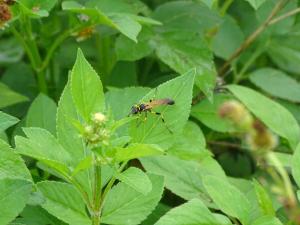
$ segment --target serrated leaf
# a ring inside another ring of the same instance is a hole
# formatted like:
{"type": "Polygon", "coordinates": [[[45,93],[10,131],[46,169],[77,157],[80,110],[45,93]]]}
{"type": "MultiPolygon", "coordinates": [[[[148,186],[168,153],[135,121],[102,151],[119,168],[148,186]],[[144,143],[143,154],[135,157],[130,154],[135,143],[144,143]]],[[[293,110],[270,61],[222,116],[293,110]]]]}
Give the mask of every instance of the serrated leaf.
{"type": "Polygon", "coordinates": [[[190,200],[194,198],[200,198],[205,201],[209,202],[207,195],[205,192],[202,182],[202,176],[209,174],[219,176],[225,179],[225,173],[216,161],[210,157],[206,157],[199,162],[182,160],[172,156],[160,156],[156,157],[152,157],[140,159],[143,166],[148,172],[166,177],[165,178],[166,187],[174,193],[179,196],[187,200],[190,200]]]}
{"type": "Polygon", "coordinates": [[[77,54],[77,58],[74,66],[71,73],[71,89],[74,102],[78,111],[85,120],[88,121],[90,120],[93,113],[99,112],[103,112],[104,108],[104,96],[103,89],[101,81],[99,77],[95,71],[84,57],[83,52],[79,49],[77,54]]]}
{"type": "Polygon", "coordinates": [[[52,135],[56,135],[56,113],[57,109],[56,104],[52,99],[43,94],[39,94],[36,98],[32,103],[28,111],[26,118],[26,126],[29,127],[38,127],[43,128],[49,131],[52,135]]]}
{"type": "Polygon", "coordinates": [[[203,203],[201,200],[197,199],[192,199],[192,200],[184,204],[179,206],[172,209],[168,212],[162,217],[160,219],[155,225],[181,225],[192,224],[203,225],[207,224],[212,225],[217,225],[219,224],[217,220],[216,220],[214,216],[203,203]]]}
{"type": "Polygon", "coordinates": [[[152,110],[161,114],[164,119],[164,123],[161,116],[153,115],[148,115],[146,121],[143,121],[143,117],[138,117],[137,121],[132,123],[130,134],[133,138],[133,142],[149,144],[157,144],[161,145],[165,147],[170,146],[175,135],[181,132],[189,116],[190,109],[191,105],[192,95],[192,89],[194,82],[194,71],[192,70],[183,75],[160,85],[154,90],[151,91],[140,101],[141,103],[150,101],[150,99],[158,99],[169,98],[175,101],[175,105],[170,105],[158,107],[152,110]],[[171,134],[170,129],[172,132],[171,134]]]}
{"type": "Polygon", "coordinates": [[[25,206],[31,192],[32,188],[32,184],[31,182],[26,180],[16,179],[4,178],[6,179],[0,179],[0,203],[1,207],[0,211],[1,213],[0,220],[0,224],[2,225],[6,225],[16,217],[17,217],[20,212],[22,211],[25,206]]]}
{"type": "Polygon", "coordinates": [[[2,132],[6,130],[8,128],[19,122],[19,118],[18,120],[17,118],[2,112],[1,110],[0,113],[0,132],[2,132]]]}
{"type": "Polygon", "coordinates": [[[42,193],[46,200],[41,206],[53,215],[65,222],[69,224],[80,225],[91,225],[91,222],[85,211],[85,206],[84,202],[81,197],[79,192],[70,184],[52,181],[45,181],[37,184],[38,190],[42,193]]]}
{"type": "Polygon", "coordinates": [[[135,190],[144,195],[146,195],[150,192],[152,188],[152,184],[146,173],[139,169],[134,167],[131,167],[117,175],[118,180],[119,180],[131,187],[135,190]]]}
{"type": "Polygon", "coordinates": [[[115,157],[114,157],[117,162],[121,162],[126,161],[133,159],[137,159],[138,158],[151,156],[156,155],[160,155],[164,153],[164,152],[159,146],[148,144],[132,144],[125,148],[119,148],[116,153],[115,157]]]}
{"type": "Polygon", "coordinates": [[[297,122],[290,112],[286,109],[284,107],[259,93],[249,88],[237,85],[228,85],[227,87],[247,108],[273,131],[280,136],[287,139],[292,149],[295,149],[300,139],[300,130],[297,122]]]}
{"type": "Polygon", "coordinates": [[[17,154],[15,152],[8,144],[1,140],[0,141],[0,179],[6,178],[17,179],[23,179],[30,180],[32,179],[30,173],[21,157],[17,154]]]}
{"type": "Polygon", "coordinates": [[[2,108],[19,103],[23,102],[28,101],[28,99],[27,97],[15,92],[8,87],[2,83],[0,83],[0,108],[2,108]]]}
{"type": "Polygon", "coordinates": [[[101,222],[109,224],[138,225],[142,221],[153,211],[155,207],[158,203],[162,195],[164,183],[163,178],[159,176],[153,175],[148,175],[152,183],[152,188],[151,192],[146,195],[139,193],[124,183],[120,183],[115,186],[109,193],[105,202],[103,210],[101,222]]]}
{"type": "Polygon", "coordinates": [[[205,188],[216,205],[225,213],[233,217],[237,218],[244,224],[249,224],[249,217],[251,210],[251,205],[247,198],[242,192],[232,185],[224,177],[223,179],[213,176],[205,176],[203,179],[203,183],[205,188]]]}
{"type": "Polygon", "coordinates": [[[250,74],[249,78],[251,82],[267,93],[272,95],[273,96],[295,102],[300,102],[300,84],[294,79],[283,72],[282,71],[271,68],[260,68],[262,69],[257,70],[250,74]]]}

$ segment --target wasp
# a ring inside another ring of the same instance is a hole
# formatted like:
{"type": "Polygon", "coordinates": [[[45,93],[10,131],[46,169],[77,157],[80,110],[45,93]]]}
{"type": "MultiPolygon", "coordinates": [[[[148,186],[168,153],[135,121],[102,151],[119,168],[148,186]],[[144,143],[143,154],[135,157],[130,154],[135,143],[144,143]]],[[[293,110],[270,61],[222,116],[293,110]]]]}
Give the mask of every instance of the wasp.
{"type": "MultiPolygon", "coordinates": [[[[175,101],[169,98],[166,98],[162,99],[150,100],[148,101],[150,102],[137,104],[131,107],[131,111],[129,115],[137,115],[143,113],[147,116],[147,112],[160,116],[163,123],[165,124],[165,121],[163,116],[161,113],[153,111],[153,108],[160,106],[167,105],[174,105],[175,103],[175,101]]],[[[166,126],[169,132],[172,133],[172,131],[166,126]]]]}

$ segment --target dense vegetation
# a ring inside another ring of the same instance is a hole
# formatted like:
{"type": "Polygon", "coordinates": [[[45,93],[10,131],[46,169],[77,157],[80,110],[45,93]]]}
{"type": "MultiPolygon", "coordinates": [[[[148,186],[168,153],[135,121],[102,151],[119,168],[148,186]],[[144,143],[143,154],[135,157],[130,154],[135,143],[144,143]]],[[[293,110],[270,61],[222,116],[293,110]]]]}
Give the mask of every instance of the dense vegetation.
{"type": "Polygon", "coordinates": [[[300,144],[300,85],[298,81],[300,72],[300,2],[296,0],[189,0],[176,1],[156,0],[85,0],[71,1],[49,0],[0,0],[0,225],[97,225],[101,224],[114,225],[261,225],[300,224],[300,144]]]}

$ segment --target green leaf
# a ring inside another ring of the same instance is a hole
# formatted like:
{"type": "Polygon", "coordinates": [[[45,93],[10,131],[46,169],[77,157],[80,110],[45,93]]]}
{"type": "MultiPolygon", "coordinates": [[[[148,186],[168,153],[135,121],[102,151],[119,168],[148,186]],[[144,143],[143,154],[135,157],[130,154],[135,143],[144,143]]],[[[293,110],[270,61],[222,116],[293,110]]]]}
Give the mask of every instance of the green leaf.
{"type": "Polygon", "coordinates": [[[43,128],[49,131],[52,135],[56,135],[56,113],[57,109],[56,104],[52,99],[43,94],[39,94],[36,98],[32,103],[28,111],[26,119],[26,126],[29,127],[38,127],[43,128]]]}
{"type": "Polygon", "coordinates": [[[237,218],[244,224],[249,224],[249,217],[251,210],[251,205],[247,198],[242,192],[232,185],[224,177],[223,179],[213,176],[205,176],[203,179],[203,183],[205,188],[216,205],[225,213],[233,217],[237,218]]]}
{"type": "Polygon", "coordinates": [[[245,1],[249,2],[252,7],[256,10],[267,0],[247,0],[245,1]]]}
{"type": "Polygon", "coordinates": [[[2,83],[0,83],[0,108],[3,108],[12,105],[22,102],[28,101],[28,98],[22,95],[15,92],[8,87],[2,83]]]}
{"type": "Polygon", "coordinates": [[[16,179],[4,178],[6,179],[0,179],[0,201],[1,209],[0,224],[2,225],[6,225],[16,217],[17,217],[20,212],[22,211],[25,206],[31,192],[32,188],[32,184],[31,182],[26,180],[16,179]]]}
{"type": "Polygon", "coordinates": [[[62,5],[63,10],[68,10],[73,12],[85,14],[89,16],[94,20],[100,24],[103,24],[113,28],[119,31],[124,35],[136,42],[137,35],[138,35],[141,29],[141,25],[137,22],[137,18],[132,15],[128,13],[107,11],[103,11],[102,8],[97,6],[97,1],[96,3],[90,2],[86,7],[76,2],[72,1],[64,1],[62,5]]]}
{"type": "Polygon", "coordinates": [[[1,110],[0,113],[0,132],[2,132],[6,130],[8,128],[19,122],[19,118],[18,120],[17,118],[4,113],[1,110]]]}
{"type": "Polygon", "coordinates": [[[16,150],[21,154],[31,157],[40,161],[50,167],[54,169],[62,174],[68,174],[69,170],[67,166],[70,164],[71,158],[69,154],[57,141],[49,132],[43,129],[39,128],[23,128],[24,132],[28,138],[20,137],[22,136],[17,136],[15,139],[16,146],[16,150]]]}
{"type": "Polygon", "coordinates": [[[293,155],[292,160],[292,173],[293,177],[296,182],[299,188],[300,186],[300,167],[299,163],[300,157],[300,145],[299,143],[293,155]]]}
{"type": "Polygon", "coordinates": [[[6,178],[17,179],[25,179],[30,181],[32,179],[30,173],[25,164],[25,163],[21,157],[17,154],[16,154],[14,150],[10,148],[10,146],[6,143],[4,141],[0,140],[0,179],[6,178]]]}
{"type": "Polygon", "coordinates": [[[14,223],[21,223],[27,225],[47,225],[51,224],[60,225],[64,225],[66,224],[59,220],[55,217],[50,214],[45,210],[39,206],[35,206],[27,205],[21,213],[20,215],[21,217],[14,220],[14,223]]]}
{"type": "Polygon", "coordinates": [[[152,189],[152,184],[146,173],[139,169],[134,167],[131,167],[129,168],[123,172],[117,175],[118,180],[119,180],[126,184],[138,192],[144,194],[142,195],[147,195],[152,189]]]}
{"type": "Polygon", "coordinates": [[[125,148],[119,148],[114,158],[118,162],[128,161],[132,159],[136,159],[138,158],[151,156],[156,155],[160,155],[164,153],[164,152],[160,147],[156,145],[146,144],[132,144],[125,148]]]}
{"type": "Polygon", "coordinates": [[[224,21],[223,22],[220,26],[217,34],[214,36],[212,44],[213,50],[216,55],[223,58],[223,59],[227,59],[232,55],[235,50],[239,48],[242,43],[244,39],[244,35],[242,31],[235,20],[230,16],[228,16],[228,15],[224,17],[224,21]]]}
{"type": "Polygon", "coordinates": [[[159,203],[155,209],[147,218],[147,219],[142,222],[141,225],[152,225],[160,219],[165,213],[171,209],[171,207],[162,203],[159,203]]]}
{"type": "Polygon", "coordinates": [[[153,31],[146,27],[143,27],[143,28],[138,37],[137,43],[124,36],[120,36],[117,38],[116,45],[116,52],[118,60],[136,61],[144,57],[149,55],[153,52],[154,48],[155,47],[151,45],[150,40],[150,39],[153,35],[153,31]]]}
{"type": "Polygon", "coordinates": [[[52,181],[45,181],[37,184],[37,189],[42,193],[46,200],[42,205],[43,208],[47,210],[47,211],[61,220],[69,224],[76,225],[91,225],[91,222],[89,218],[86,213],[85,206],[84,202],[80,196],[80,193],[70,184],[52,181]]]}
{"type": "Polygon", "coordinates": [[[162,177],[154,175],[148,175],[152,183],[152,188],[151,192],[146,195],[144,195],[136,191],[127,185],[123,183],[118,183],[109,193],[105,202],[103,210],[101,222],[105,223],[110,224],[135,225],[140,224],[154,209],[158,203],[162,195],[164,183],[162,177]]]}
{"type": "Polygon", "coordinates": [[[165,177],[166,187],[174,193],[179,196],[187,200],[190,200],[194,198],[200,198],[209,203],[209,200],[204,189],[202,182],[202,176],[209,174],[219,176],[225,179],[225,175],[222,169],[216,161],[210,157],[206,157],[199,162],[182,160],[171,156],[159,156],[157,157],[152,157],[140,159],[143,166],[148,172],[163,176],[165,177]]]}
{"type": "Polygon", "coordinates": [[[22,11],[31,17],[34,18],[46,17],[49,16],[49,13],[54,6],[56,5],[57,1],[58,0],[20,0],[19,3],[21,6],[22,11]]]}
{"type": "Polygon", "coordinates": [[[217,225],[219,224],[217,220],[216,220],[214,216],[203,203],[201,200],[197,199],[193,199],[193,200],[172,209],[163,216],[155,225],[181,225],[192,224],[203,225],[207,224],[212,225],[217,225]]]}
{"type": "Polygon", "coordinates": [[[236,129],[232,123],[230,121],[222,119],[218,114],[218,111],[220,107],[224,102],[232,100],[233,98],[232,96],[224,94],[218,94],[213,96],[213,101],[210,101],[207,99],[202,100],[201,102],[197,104],[192,107],[191,115],[198,120],[211,129],[220,132],[232,132],[236,131],[236,129]]]}
{"type": "Polygon", "coordinates": [[[216,75],[215,67],[213,61],[213,56],[209,46],[205,39],[204,32],[217,26],[220,21],[218,15],[216,14],[203,4],[199,2],[185,1],[174,1],[158,6],[152,17],[163,23],[163,26],[159,26],[155,31],[158,37],[154,39],[156,53],[160,59],[178,73],[183,74],[192,68],[196,68],[196,72],[195,83],[207,96],[211,97],[213,89],[215,85],[216,75]]]}
{"type": "Polygon", "coordinates": [[[268,224],[277,225],[283,225],[279,219],[269,215],[265,215],[267,216],[262,216],[258,218],[252,223],[250,224],[253,225],[270,225],[268,224]]]}
{"type": "Polygon", "coordinates": [[[253,182],[256,194],[257,199],[260,207],[260,209],[263,215],[266,215],[275,216],[275,212],[272,201],[270,197],[266,191],[260,183],[257,182],[259,181],[254,180],[253,182]]]}
{"type": "Polygon", "coordinates": [[[79,133],[77,129],[73,124],[73,121],[80,121],[81,118],[77,110],[72,97],[71,93],[71,89],[70,80],[69,80],[62,94],[58,104],[57,117],[57,135],[58,141],[68,153],[72,156],[71,161],[72,167],[75,168],[73,171],[74,178],[83,186],[85,190],[91,197],[92,191],[92,187],[89,170],[80,171],[78,174],[74,173],[78,165],[82,160],[91,156],[91,153],[86,150],[84,140],[79,137],[79,133]]]}
{"type": "Polygon", "coordinates": [[[227,87],[247,108],[273,131],[280,136],[287,139],[292,149],[295,149],[300,139],[300,132],[299,127],[297,122],[290,112],[279,104],[271,100],[257,92],[251,89],[242,86],[234,85],[228,85],[227,87]]]}
{"type": "Polygon", "coordinates": [[[73,99],[78,111],[85,120],[88,121],[90,120],[93,113],[99,112],[103,112],[104,108],[104,97],[102,84],[99,77],[95,71],[84,57],[83,52],[79,49],[77,54],[77,58],[74,66],[71,73],[71,88],[73,99]]]}
{"type": "Polygon", "coordinates": [[[0,64],[14,63],[20,61],[24,53],[22,46],[21,46],[16,38],[13,38],[5,39],[2,37],[0,41],[0,64]]]}
{"type": "Polygon", "coordinates": [[[190,110],[192,98],[192,89],[194,81],[194,71],[192,70],[181,76],[160,85],[154,90],[150,91],[140,102],[147,102],[154,98],[155,99],[169,98],[175,101],[175,105],[171,105],[156,107],[153,111],[161,113],[164,118],[164,123],[161,116],[153,115],[148,115],[146,121],[142,122],[142,115],[138,117],[137,122],[132,122],[132,124],[130,132],[133,139],[133,142],[149,144],[157,144],[165,146],[169,146],[173,143],[170,142],[174,139],[175,134],[181,133],[188,118],[190,110]],[[169,131],[170,129],[172,133],[169,131]]]}
{"type": "Polygon", "coordinates": [[[176,156],[183,159],[192,160],[198,160],[211,155],[211,152],[207,151],[206,148],[205,138],[203,133],[198,125],[190,121],[188,121],[185,126],[183,132],[177,136],[174,145],[168,149],[168,153],[176,156]]]}
{"type": "Polygon", "coordinates": [[[291,101],[296,102],[300,102],[300,84],[294,79],[290,77],[283,72],[282,71],[270,68],[264,68],[257,70],[250,74],[249,79],[250,77],[250,81],[270,95],[291,101]]]}

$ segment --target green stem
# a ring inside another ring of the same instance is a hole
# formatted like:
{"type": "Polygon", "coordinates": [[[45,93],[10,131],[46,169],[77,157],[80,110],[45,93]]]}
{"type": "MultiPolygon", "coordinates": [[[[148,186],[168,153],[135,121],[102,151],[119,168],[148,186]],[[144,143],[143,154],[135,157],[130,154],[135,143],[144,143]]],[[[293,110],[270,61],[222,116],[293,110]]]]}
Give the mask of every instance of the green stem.
{"type": "Polygon", "coordinates": [[[92,216],[92,224],[94,225],[98,225],[100,224],[101,216],[100,208],[101,202],[101,186],[102,182],[101,177],[101,165],[98,164],[96,155],[94,153],[94,179],[93,198],[93,208],[94,208],[92,216]]]}
{"type": "Polygon", "coordinates": [[[221,16],[224,16],[226,13],[228,9],[234,1],[235,0],[226,0],[222,6],[222,9],[221,7],[220,12],[221,16]]]}
{"type": "Polygon", "coordinates": [[[277,157],[273,152],[269,152],[267,155],[267,159],[274,165],[274,167],[280,175],[282,179],[283,185],[284,183],[285,192],[290,204],[293,206],[295,206],[297,201],[294,193],[290,178],[289,178],[288,174],[284,168],[280,161],[277,157]]]}

